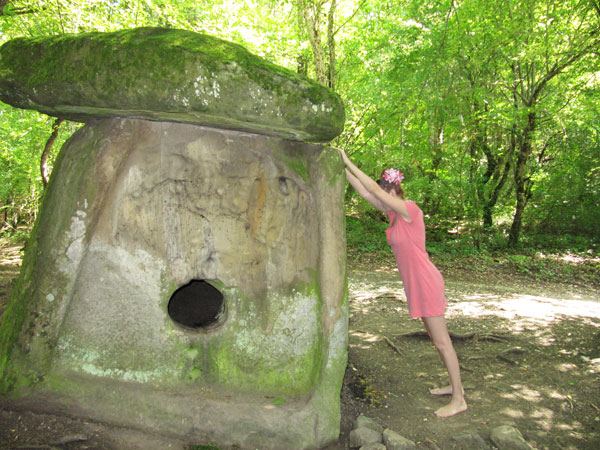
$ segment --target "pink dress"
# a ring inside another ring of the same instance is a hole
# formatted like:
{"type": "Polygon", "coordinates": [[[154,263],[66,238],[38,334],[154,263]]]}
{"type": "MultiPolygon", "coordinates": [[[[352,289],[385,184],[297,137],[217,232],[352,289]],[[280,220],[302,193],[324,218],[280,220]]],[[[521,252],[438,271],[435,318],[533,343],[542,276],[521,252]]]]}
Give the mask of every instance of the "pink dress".
{"type": "Polygon", "coordinates": [[[425,228],[422,211],[413,201],[406,201],[407,208],[412,222],[407,222],[393,211],[386,211],[390,221],[390,226],[386,231],[387,240],[393,251],[396,258],[398,269],[402,278],[407,299],[410,317],[413,318],[438,316],[444,314],[447,302],[444,292],[444,281],[440,272],[431,261],[425,247],[425,228]]]}

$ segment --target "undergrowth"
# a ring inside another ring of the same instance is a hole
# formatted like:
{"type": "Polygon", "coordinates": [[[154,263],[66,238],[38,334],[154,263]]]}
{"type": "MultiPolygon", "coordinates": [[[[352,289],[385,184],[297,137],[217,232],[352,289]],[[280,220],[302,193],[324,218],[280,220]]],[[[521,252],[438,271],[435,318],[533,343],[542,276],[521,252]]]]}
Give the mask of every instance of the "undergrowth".
{"type": "MultiPolygon", "coordinates": [[[[493,233],[450,232],[441,228],[427,228],[427,250],[435,264],[449,272],[457,267],[466,268],[474,272],[480,272],[500,270],[540,281],[563,282],[587,285],[600,288],[600,240],[582,236],[564,234],[558,235],[541,234],[530,231],[523,234],[519,246],[512,248],[507,247],[507,233],[501,230],[493,233]]],[[[349,216],[347,220],[347,235],[348,257],[351,265],[378,264],[382,266],[394,266],[394,259],[386,240],[385,231],[388,226],[387,222],[349,216]]]]}

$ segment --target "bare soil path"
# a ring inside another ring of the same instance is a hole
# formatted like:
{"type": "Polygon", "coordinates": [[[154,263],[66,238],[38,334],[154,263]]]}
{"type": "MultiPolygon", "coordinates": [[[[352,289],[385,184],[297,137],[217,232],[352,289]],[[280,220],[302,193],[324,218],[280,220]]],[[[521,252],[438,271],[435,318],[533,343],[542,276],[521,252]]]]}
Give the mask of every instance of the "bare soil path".
{"type": "MultiPolygon", "coordinates": [[[[497,425],[510,424],[516,426],[530,444],[539,449],[600,449],[600,295],[597,284],[539,282],[501,268],[492,271],[478,267],[442,268],[446,281],[449,304],[447,319],[461,363],[469,411],[447,419],[437,418],[433,412],[448,400],[429,395],[429,388],[447,385],[446,374],[435,349],[424,334],[421,321],[409,319],[402,284],[392,267],[379,267],[377,263],[360,264],[351,262],[349,277],[350,301],[350,333],[349,364],[342,392],[342,436],[329,450],[347,449],[347,436],[357,416],[362,413],[416,442],[420,448],[454,449],[457,443],[451,438],[465,432],[475,432],[490,444],[489,433],[497,425]]],[[[158,436],[148,436],[133,430],[54,415],[40,415],[3,409],[0,398],[0,448],[89,449],[185,449],[187,444],[158,436]]],[[[0,318],[5,308],[20,264],[21,248],[0,240],[0,318]]]]}
{"type": "MultiPolygon", "coordinates": [[[[423,331],[422,322],[409,319],[401,282],[393,270],[352,271],[349,282],[351,295],[350,336],[350,364],[343,391],[344,419],[349,420],[361,412],[428,449],[433,443],[442,449],[457,448],[453,437],[466,432],[477,433],[491,446],[488,435],[495,426],[509,424],[517,427],[531,445],[539,449],[600,449],[600,297],[595,289],[535,282],[517,282],[513,279],[497,279],[491,274],[488,281],[446,280],[449,303],[447,315],[449,327],[461,364],[469,411],[447,419],[436,418],[434,411],[445,404],[448,398],[430,396],[429,389],[448,385],[447,376],[436,351],[423,331]]],[[[345,431],[352,425],[345,423],[345,431]]]]}

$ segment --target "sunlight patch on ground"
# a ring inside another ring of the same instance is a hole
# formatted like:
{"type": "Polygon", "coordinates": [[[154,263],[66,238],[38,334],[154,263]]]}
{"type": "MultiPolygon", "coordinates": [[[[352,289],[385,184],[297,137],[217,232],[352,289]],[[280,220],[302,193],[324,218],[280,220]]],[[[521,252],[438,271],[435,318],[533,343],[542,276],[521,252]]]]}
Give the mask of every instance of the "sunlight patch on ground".
{"type": "Polygon", "coordinates": [[[578,368],[575,364],[569,363],[561,363],[556,366],[556,368],[559,372],[566,373],[574,370],[576,375],[579,375],[578,368]]]}
{"type": "Polygon", "coordinates": [[[380,338],[378,335],[366,332],[359,330],[354,331],[350,330],[350,335],[358,337],[363,341],[372,343],[380,340],[380,338]]]}
{"type": "Polygon", "coordinates": [[[520,419],[524,417],[524,413],[521,411],[511,408],[505,408],[501,411],[501,414],[503,414],[512,418],[516,419],[520,419]]]}
{"type": "MultiPolygon", "coordinates": [[[[371,312],[369,309],[380,300],[394,299],[399,302],[399,306],[407,304],[401,284],[391,283],[387,282],[383,283],[371,283],[349,282],[349,288],[351,300],[350,305],[353,312],[364,314],[371,312]]],[[[400,312],[399,307],[395,311],[400,312]]]]}
{"type": "Polygon", "coordinates": [[[0,259],[0,265],[8,265],[19,264],[21,260],[21,259],[20,255],[3,255],[0,259]]]}
{"type": "MultiPolygon", "coordinates": [[[[516,402],[520,400],[525,400],[527,405],[534,404],[538,404],[548,399],[553,401],[554,406],[549,407],[537,405],[531,409],[524,407],[524,410],[507,407],[499,411],[501,414],[514,419],[523,419],[528,417],[536,421],[541,430],[548,432],[555,428],[567,431],[575,432],[583,427],[581,423],[577,421],[569,423],[557,422],[557,410],[567,411],[573,408],[573,400],[571,396],[561,394],[555,390],[551,389],[533,389],[525,385],[519,384],[510,385],[513,391],[500,393],[498,397],[516,402]]],[[[572,437],[577,437],[576,432],[572,437]]]]}
{"type": "Polygon", "coordinates": [[[516,391],[516,395],[530,402],[537,402],[541,401],[541,393],[536,390],[531,389],[526,386],[518,385],[512,385],[511,387],[516,391]]]}
{"type": "Polygon", "coordinates": [[[552,429],[554,420],[554,412],[550,409],[541,407],[534,410],[530,415],[530,417],[536,420],[539,425],[543,430],[548,432],[552,429]]]}
{"type": "Polygon", "coordinates": [[[600,263],[600,258],[596,258],[584,257],[583,256],[571,253],[568,253],[560,255],[552,255],[538,254],[542,258],[550,258],[559,261],[575,265],[579,265],[583,264],[587,262],[591,262],[596,264],[600,263]]]}
{"type": "Polygon", "coordinates": [[[0,248],[0,265],[11,265],[20,264],[22,257],[21,250],[19,246],[15,245],[2,245],[0,248]]]}
{"type": "Polygon", "coordinates": [[[390,289],[385,286],[382,286],[378,288],[374,288],[373,286],[361,286],[360,288],[357,286],[351,289],[352,296],[352,300],[359,302],[370,301],[378,297],[387,296],[400,298],[400,292],[395,289],[390,289]]]}
{"type": "Polygon", "coordinates": [[[488,374],[484,376],[484,379],[487,380],[501,379],[504,378],[505,375],[502,373],[497,373],[495,374],[488,374]]]}
{"type": "Polygon", "coordinates": [[[579,429],[583,428],[581,423],[577,421],[575,421],[570,424],[565,423],[557,424],[556,427],[557,428],[564,431],[570,431],[579,429]]]}
{"type": "Polygon", "coordinates": [[[523,327],[525,323],[534,324],[546,324],[566,317],[571,318],[584,319],[584,323],[599,326],[593,319],[600,319],[600,302],[593,300],[564,299],[522,294],[514,294],[509,297],[501,298],[495,295],[485,294],[472,294],[465,297],[462,301],[452,302],[449,306],[449,312],[466,315],[470,317],[487,316],[493,315],[520,323],[523,327]]]}

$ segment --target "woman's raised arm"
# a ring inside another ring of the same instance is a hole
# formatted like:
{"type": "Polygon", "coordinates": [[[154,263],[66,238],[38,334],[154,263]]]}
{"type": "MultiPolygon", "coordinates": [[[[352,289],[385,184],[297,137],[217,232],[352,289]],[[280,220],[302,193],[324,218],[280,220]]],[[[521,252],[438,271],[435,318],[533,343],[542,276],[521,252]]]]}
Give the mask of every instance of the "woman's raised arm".
{"type": "Polygon", "coordinates": [[[401,216],[407,221],[411,221],[410,215],[407,209],[405,200],[398,196],[390,194],[384,190],[372,179],[358,168],[348,157],[342,149],[337,149],[343,161],[347,167],[347,170],[357,183],[362,189],[357,188],[351,179],[347,177],[348,180],[362,197],[378,209],[383,211],[392,210],[401,216]],[[362,193],[369,194],[367,199],[362,193]],[[374,200],[382,207],[378,207],[374,200]]]}

